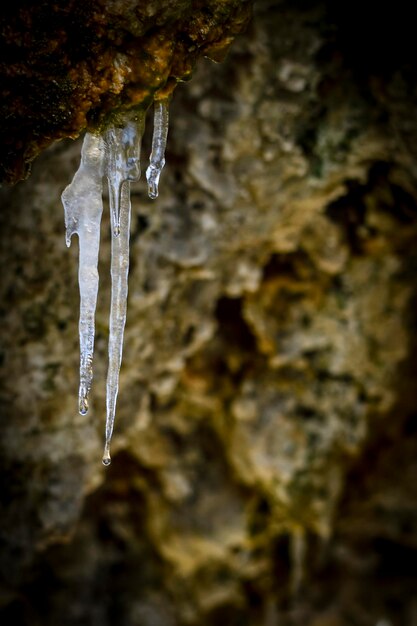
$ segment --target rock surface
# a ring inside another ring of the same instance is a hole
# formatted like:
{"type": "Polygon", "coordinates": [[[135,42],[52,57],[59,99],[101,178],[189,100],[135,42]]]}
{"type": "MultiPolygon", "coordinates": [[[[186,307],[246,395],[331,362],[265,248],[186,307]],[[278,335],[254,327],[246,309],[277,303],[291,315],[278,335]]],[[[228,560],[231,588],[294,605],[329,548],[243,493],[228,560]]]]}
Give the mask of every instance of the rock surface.
{"type": "Polygon", "coordinates": [[[410,67],[406,17],[380,13],[375,29],[364,19],[353,37],[354,5],[336,10],[324,4],[258,1],[254,21],[221,66],[201,62],[192,81],[174,92],[168,153],[158,201],[147,200],[144,181],[134,185],[128,317],[111,468],[101,466],[103,435],[109,280],[109,220],[103,226],[94,382],[89,415],[77,415],[78,338],[77,247],[66,251],[60,194],[78,166],[80,142],[63,141],[38,158],[30,180],[2,192],[2,353],[0,621],[2,625],[235,626],[403,626],[417,623],[417,546],[417,440],[415,362],[417,235],[417,107],[415,70],[410,67]],[[404,44],[384,55],[386,36],[398,27],[404,34],[404,44]]]}
{"type": "Polygon", "coordinates": [[[164,1],[160,0],[55,0],[19,1],[9,3],[0,16],[0,143],[2,147],[0,158],[0,182],[15,182],[28,174],[30,163],[37,154],[55,140],[67,137],[77,137],[82,130],[101,128],[117,111],[134,106],[148,107],[153,98],[164,97],[172,92],[178,82],[189,79],[197,59],[203,55],[216,59],[221,58],[234,38],[245,26],[250,15],[251,2],[247,0],[164,1]]]}

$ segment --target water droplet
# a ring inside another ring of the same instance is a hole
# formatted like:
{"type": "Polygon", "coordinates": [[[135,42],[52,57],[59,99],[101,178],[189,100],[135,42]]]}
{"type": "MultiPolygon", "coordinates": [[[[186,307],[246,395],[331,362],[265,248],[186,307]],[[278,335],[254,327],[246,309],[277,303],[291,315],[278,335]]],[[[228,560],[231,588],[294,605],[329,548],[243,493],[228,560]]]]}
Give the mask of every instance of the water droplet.
{"type": "Polygon", "coordinates": [[[88,400],[86,395],[80,395],[79,400],[79,413],[82,415],[86,415],[88,411],[88,400]]]}
{"type": "Polygon", "coordinates": [[[107,442],[106,442],[104,450],[104,452],[102,460],[103,465],[108,466],[111,464],[110,448],[110,444],[107,442]]]}

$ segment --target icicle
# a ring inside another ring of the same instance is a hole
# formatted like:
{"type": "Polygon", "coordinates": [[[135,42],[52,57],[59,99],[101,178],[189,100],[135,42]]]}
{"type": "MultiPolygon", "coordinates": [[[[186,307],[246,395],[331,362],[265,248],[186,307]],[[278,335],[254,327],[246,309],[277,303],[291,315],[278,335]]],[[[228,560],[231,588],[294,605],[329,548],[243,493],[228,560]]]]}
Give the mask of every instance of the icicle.
{"type": "Polygon", "coordinates": [[[113,126],[107,130],[104,137],[107,151],[107,173],[109,188],[109,198],[110,210],[112,218],[112,226],[114,235],[118,237],[120,230],[120,212],[121,192],[123,181],[135,181],[140,179],[140,148],[144,125],[144,116],[143,112],[135,112],[127,121],[123,119],[124,127],[113,126]]]}
{"type": "MultiPolygon", "coordinates": [[[[106,399],[106,438],[103,459],[103,465],[109,465],[111,461],[110,454],[110,443],[113,431],[123,345],[123,339],[126,316],[128,285],[129,253],[130,223],[131,206],[130,199],[130,181],[134,177],[121,181],[119,212],[111,211],[112,233],[111,268],[111,277],[112,283],[109,340],[109,362],[107,378],[106,399]]],[[[143,130],[143,117],[138,122],[135,133],[130,129],[123,137],[134,136],[135,145],[134,160],[132,167],[127,163],[125,170],[130,176],[140,177],[140,149],[143,130]]],[[[112,145],[112,149],[123,153],[110,155],[112,161],[122,161],[122,154],[126,154],[126,143],[112,145]]],[[[109,189],[117,187],[111,177],[112,173],[108,173],[109,189]]]]}
{"type": "Polygon", "coordinates": [[[121,188],[120,215],[120,232],[119,236],[112,235],[111,270],[112,287],[109,336],[109,362],[107,378],[106,399],[107,414],[106,419],[106,437],[103,464],[110,465],[110,443],[113,431],[116,403],[118,391],[119,373],[121,364],[127,301],[128,285],[129,253],[130,218],[131,213],[129,182],[125,181],[121,188]]]}
{"type": "Polygon", "coordinates": [[[88,410],[88,395],[91,388],[93,373],[92,364],[93,360],[95,325],[95,313],[99,280],[97,267],[100,236],[100,226],[103,208],[102,197],[102,183],[104,156],[104,146],[102,138],[86,132],[82,149],[80,166],[71,183],[63,192],[62,197],[65,213],[66,237],[66,245],[70,246],[72,234],[77,233],[79,238],[79,268],[80,314],[79,324],[80,356],[79,412],[84,415],[88,410]]]}
{"type": "Polygon", "coordinates": [[[154,106],[154,124],[152,144],[152,149],[149,166],[146,172],[146,176],[148,184],[148,194],[151,199],[157,198],[158,194],[158,185],[161,172],[165,164],[165,160],[164,156],[166,145],[168,130],[169,113],[168,110],[168,100],[156,102],[154,106]]]}
{"type": "MultiPolygon", "coordinates": [[[[88,412],[88,395],[91,388],[93,373],[92,367],[94,346],[95,315],[98,287],[98,258],[102,209],[102,177],[106,176],[108,182],[112,237],[111,266],[111,277],[112,283],[109,340],[109,361],[106,392],[106,431],[103,465],[110,465],[110,444],[113,431],[123,345],[123,339],[126,316],[128,285],[130,224],[130,182],[140,179],[140,153],[144,124],[144,112],[131,111],[118,118],[117,122],[100,136],[87,133],[83,143],[81,163],[71,184],[63,191],[62,198],[65,210],[66,242],[70,246],[72,234],[78,233],[79,239],[79,261],[80,313],[79,329],[80,341],[80,367],[79,408],[81,415],[88,412]]],[[[151,198],[157,198],[160,174],[165,162],[164,155],[168,129],[168,105],[166,101],[155,104],[154,130],[150,163],[147,171],[148,189],[151,198]]]]}

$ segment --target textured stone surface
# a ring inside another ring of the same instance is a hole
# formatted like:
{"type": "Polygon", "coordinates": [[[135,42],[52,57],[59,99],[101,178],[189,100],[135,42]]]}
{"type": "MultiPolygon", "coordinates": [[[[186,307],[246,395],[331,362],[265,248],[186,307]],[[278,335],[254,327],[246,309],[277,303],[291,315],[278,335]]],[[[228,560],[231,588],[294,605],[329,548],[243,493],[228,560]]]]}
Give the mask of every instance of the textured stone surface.
{"type": "Polygon", "coordinates": [[[176,91],[172,106],[169,148],[158,201],[147,200],[144,182],[135,184],[127,328],[111,468],[102,468],[109,280],[109,221],[103,226],[94,382],[89,416],[77,415],[78,338],[77,247],[66,250],[60,194],[78,165],[80,144],[67,141],[54,146],[36,162],[31,179],[2,194],[2,395],[1,446],[2,479],[0,623],[5,624],[159,626],[203,625],[279,626],[403,626],[416,623],[417,498],[415,488],[417,462],[415,360],[417,236],[415,135],[417,131],[415,88],[406,45],[393,51],[389,64],[383,52],[384,34],[398,25],[383,14],[369,46],[366,20],[354,39],[348,37],[353,16],[321,5],[259,2],[251,29],[220,67],[203,61],[192,81],[176,91]],[[365,65],[361,50],[372,49],[365,65]]]}
{"type": "Polygon", "coordinates": [[[251,4],[249,0],[170,1],[152,0],[141,1],[133,0],[39,0],[35,2],[19,1],[9,3],[0,16],[0,142],[2,147],[0,155],[0,181],[13,182],[27,176],[29,164],[38,153],[57,139],[77,136],[85,129],[101,128],[117,111],[134,106],[148,107],[153,98],[165,97],[173,91],[177,83],[189,79],[197,59],[203,55],[216,59],[221,58],[236,35],[242,31],[250,17],[251,4]]]}

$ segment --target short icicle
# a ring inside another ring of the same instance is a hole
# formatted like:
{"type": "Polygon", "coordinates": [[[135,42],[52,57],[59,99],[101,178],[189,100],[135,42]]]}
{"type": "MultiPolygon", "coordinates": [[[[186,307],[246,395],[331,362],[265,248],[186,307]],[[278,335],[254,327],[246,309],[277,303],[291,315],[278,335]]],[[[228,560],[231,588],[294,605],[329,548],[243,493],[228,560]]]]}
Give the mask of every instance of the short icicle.
{"type": "MultiPolygon", "coordinates": [[[[128,284],[129,256],[130,221],[131,212],[130,193],[130,180],[137,180],[140,176],[140,149],[143,132],[143,116],[136,120],[135,130],[128,124],[122,137],[124,138],[121,144],[115,143],[110,150],[120,151],[120,154],[110,155],[110,163],[126,161],[124,168],[119,168],[125,174],[120,184],[120,193],[118,205],[118,211],[111,210],[112,237],[111,260],[111,303],[109,333],[109,361],[106,391],[106,435],[103,459],[103,465],[109,465],[111,461],[110,452],[110,444],[113,431],[119,382],[119,375],[122,357],[124,331],[126,319],[128,284]],[[129,151],[125,148],[129,145],[129,151]],[[134,141],[130,142],[133,137],[134,141]]],[[[110,189],[115,189],[119,182],[119,177],[114,185],[112,178],[113,172],[109,167],[107,174],[110,189]]]]}
{"type": "Polygon", "coordinates": [[[123,126],[115,125],[109,128],[104,135],[104,140],[106,145],[107,159],[107,173],[109,189],[109,200],[112,223],[113,235],[118,236],[120,232],[120,210],[122,185],[124,181],[137,181],[140,177],[140,151],[141,143],[144,127],[144,114],[141,110],[140,112],[135,112],[128,117],[123,119],[123,126]]]}
{"type": "Polygon", "coordinates": [[[88,412],[88,396],[91,388],[93,376],[93,361],[95,326],[95,313],[99,279],[97,266],[100,238],[100,227],[103,208],[102,195],[102,182],[105,152],[102,137],[86,132],[82,149],[80,166],[71,183],[67,186],[62,195],[62,200],[65,212],[66,244],[70,246],[72,234],[77,233],[79,238],[79,273],[80,307],[79,332],[80,350],[79,412],[83,415],[88,412]]]}
{"type": "Polygon", "coordinates": [[[152,144],[152,150],[149,165],[146,172],[146,176],[148,184],[148,194],[151,199],[158,198],[158,188],[160,175],[165,163],[165,157],[164,159],[168,132],[169,115],[168,104],[168,100],[156,101],[154,107],[154,124],[152,144]]]}

